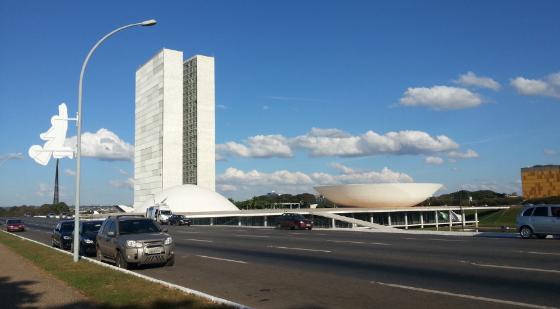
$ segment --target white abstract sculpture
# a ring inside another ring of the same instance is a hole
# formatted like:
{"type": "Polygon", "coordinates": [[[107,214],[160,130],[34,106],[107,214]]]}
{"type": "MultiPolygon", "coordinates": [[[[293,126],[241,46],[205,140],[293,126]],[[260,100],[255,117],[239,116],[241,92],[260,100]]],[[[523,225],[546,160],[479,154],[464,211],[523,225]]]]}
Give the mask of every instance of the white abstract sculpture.
{"type": "Polygon", "coordinates": [[[68,120],[74,120],[68,118],[66,103],[63,103],[58,106],[59,114],[51,117],[51,128],[47,131],[41,134],[40,133],[40,138],[46,142],[44,146],[34,145],[29,148],[28,155],[39,164],[43,165],[47,165],[51,157],[58,159],[66,157],[72,159],[74,155],[73,149],[69,147],[64,147],[68,125],[68,120]]]}

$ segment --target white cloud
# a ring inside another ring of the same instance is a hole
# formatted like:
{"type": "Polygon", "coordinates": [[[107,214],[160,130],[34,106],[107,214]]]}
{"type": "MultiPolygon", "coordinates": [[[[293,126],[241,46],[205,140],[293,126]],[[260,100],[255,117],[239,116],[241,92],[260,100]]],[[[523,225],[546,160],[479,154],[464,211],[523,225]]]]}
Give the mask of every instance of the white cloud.
{"type": "Polygon", "coordinates": [[[227,106],[221,104],[217,104],[216,107],[218,109],[224,110],[227,109],[227,106]]]}
{"type": "Polygon", "coordinates": [[[314,192],[313,186],[320,185],[352,183],[413,182],[413,178],[406,174],[393,171],[386,167],[379,171],[358,170],[336,163],[330,165],[342,172],[335,175],[323,172],[307,173],[282,170],[268,173],[255,170],[245,171],[236,168],[230,167],[222,174],[217,176],[218,190],[224,192],[234,192],[245,197],[250,196],[267,193],[272,191],[293,193],[310,192],[314,192]]]}
{"type": "Polygon", "coordinates": [[[444,161],[441,157],[433,156],[430,156],[426,157],[425,160],[424,160],[426,164],[436,165],[440,165],[444,163],[444,161]]]}
{"type": "Polygon", "coordinates": [[[38,190],[34,193],[37,193],[35,194],[42,197],[52,195],[54,194],[54,189],[46,184],[40,182],[38,190]]]}
{"type": "Polygon", "coordinates": [[[135,189],[134,188],[134,179],[132,178],[128,178],[125,180],[110,180],[109,183],[112,187],[119,188],[135,189]]]}
{"type": "Polygon", "coordinates": [[[126,176],[130,175],[129,174],[129,172],[123,169],[119,168],[117,170],[119,174],[126,176]]]}
{"type": "Polygon", "coordinates": [[[292,151],[286,138],[281,135],[258,135],[256,136],[250,137],[245,141],[246,145],[234,142],[228,142],[224,144],[220,144],[216,145],[217,157],[218,160],[222,160],[227,156],[249,157],[256,158],[285,157],[292,157],[292,151]]]}
{"type": "Polygon", "coordinates": [[[76,172],[74,170],[70,169],[65,169],[64,173],[69,176],[75,176],[76,174],[76,172]]]}
{"type": "MultiPolygon", "coordinates": [[[[133,159],[134,153],[134,146],[120,139],[113,131],[102,128],[95,133],[88,132],[82,133],[82,156],[96,158],[102,160],[112,161],[119,160],[125,160],[129,161],[133,159]]],[[[75,147],[76,143],[76,136],[66,138],[65,145],[71,147],[75,147]]]]}
{"type": "Polygon", "coordinates": [[[424,106],[429,107],[435,110],[444,110],[470,108],[478,106],[484,102],[484,101],[480,95],[463,88],[444,86],[434,86],[430,88],[423,87],[413,88],[408,88],[400,100],[400,105],[411,106],[424,106]]]}
{"type": "Polygon", "coordinates": [[[471,86],[491,89],[495,91],[500,91],[501,85],[497,82],[491,78],[487,77],[481,77],[470,71],[466,73],[461,75],[460,75],[458,80],[454,82],[458,84],[467,87],[471,86]]]}
{"type": "Polygon", "coordinates": [[[8,154],[0,155],[0,166],[2,166],[5,162],[13,160],[23,160],[24,158],[23,154],[21,153],[6,153],[8,154]]]}
{"type": "Polygon", "coordinates": [[[554,156],[558,154],[558,151],[557,151],[553,149],[544,149],[543,152],[545,156],[554,156]]]}
{"type": "Polygon", "coordinates": [[[511,86],[514,87],[519,94],[529,96],[547,96],[556,98],[560,98],[560,72],[546,76],[544,79],[529,79],[522,77],[516,77],[510,81],[511,86]]]}
{"type": "Polygon", "coordinates": [[[473,150],[472,149],[468,149],[466,152],[452,151],[448,152],[448,156],[451,158],[458,159],[466,159],[479,158],[479,154],[473,150]]]}

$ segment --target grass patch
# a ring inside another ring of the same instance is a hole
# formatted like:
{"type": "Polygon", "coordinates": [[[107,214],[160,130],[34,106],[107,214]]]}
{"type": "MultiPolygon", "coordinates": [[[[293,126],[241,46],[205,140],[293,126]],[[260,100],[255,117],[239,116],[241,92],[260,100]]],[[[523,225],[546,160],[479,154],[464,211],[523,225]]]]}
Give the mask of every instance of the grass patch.
{"type": "Polygon", "coordinates": [[[92,303],[80,304],[84,307],[117,308],[199,308],[203,309],[218,308],[230,308],[227,306],[214,304],[199,297],[188,295],[176,290],[123,273],[118,272],[86,261],[74,263],[71,256],[64,254],[43,246],[0,232],[0,242],[41,268],[75,288],[92,300],[92,303]]]}
{"type": "Polygon", "coordinates": [[[519,213],[523,208],[522,206],[518,205],[516,206],[512,206],[508,209],[504,209],[484,212],[484,211],[479,212],[479,226],[488,227],[500,227],[502,226],[515,227],[516,223],[516,218],[519,213]]]}

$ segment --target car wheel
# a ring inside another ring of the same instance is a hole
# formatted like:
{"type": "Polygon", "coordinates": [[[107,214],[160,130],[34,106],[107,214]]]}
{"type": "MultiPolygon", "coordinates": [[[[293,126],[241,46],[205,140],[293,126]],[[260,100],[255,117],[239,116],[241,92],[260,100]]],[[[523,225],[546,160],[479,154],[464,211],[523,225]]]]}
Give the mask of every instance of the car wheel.
{"type": "Polygon", "coordinates": [[[168,266],[173,266],[175,262],[174,254],[166,263],[165,265],[168,266]]]}
{"type": "Polygon", "coordinates": [[[547,236],[547,234],[536,234],[537,238],[540,239],[545,239],[547,236]]]}
{"type": "Polygon", "coordinates": [[[520,236],[525,239],[531,238],[531,237],[533,234],[532,229],[530,227],[526,226],[522,226],[519,231],[520,236]]]}
{"type": "Polygon", "coordinates": [[[100,247],[96,247],[96,257],[99,262],[102,262],[103,261],[103,257],[101,252],[99,248],[100,247]]]}
{"type": "Polygon", "coordinates": [[[51,246],[56,248],[55,242],[54,239],[51,238],[51,246]]]}
{"type": "Polygon", "coordinates": [[[116,265],[118,267],[124,269],[128,269],[129,267],[128,263],[127,262],[124,258],[121,251],[117,254],[116,265]]]}

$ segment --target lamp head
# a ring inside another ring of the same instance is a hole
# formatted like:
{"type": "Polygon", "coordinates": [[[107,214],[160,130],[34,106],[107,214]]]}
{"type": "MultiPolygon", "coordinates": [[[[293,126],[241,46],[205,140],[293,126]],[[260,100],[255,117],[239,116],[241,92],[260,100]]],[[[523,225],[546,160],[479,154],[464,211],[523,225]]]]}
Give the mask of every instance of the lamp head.
{"type": "Polygon", "coordinates": [[[157,24],[156,20],[152,19],[148,20],[147,20],[140,23],[141,26],[152,26],[157,24]]]}

